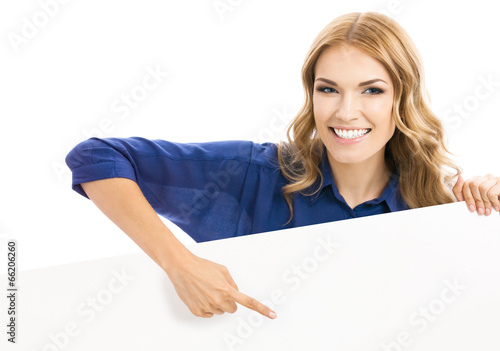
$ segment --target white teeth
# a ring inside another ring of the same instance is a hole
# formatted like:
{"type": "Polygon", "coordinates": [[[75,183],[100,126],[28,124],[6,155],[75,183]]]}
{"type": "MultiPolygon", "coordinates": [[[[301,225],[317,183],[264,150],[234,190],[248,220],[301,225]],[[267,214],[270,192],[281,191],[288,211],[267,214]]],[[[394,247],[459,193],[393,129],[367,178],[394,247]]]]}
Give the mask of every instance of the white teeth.
{"type": "Polygon", "coordinates": [[[348,130],[338,129],[334,128],[336,135],[343,139],[352,139],[357,138],[364,135],[370,131],[370,129],[366,129],[352,130],[353,129],[348,130]]]}

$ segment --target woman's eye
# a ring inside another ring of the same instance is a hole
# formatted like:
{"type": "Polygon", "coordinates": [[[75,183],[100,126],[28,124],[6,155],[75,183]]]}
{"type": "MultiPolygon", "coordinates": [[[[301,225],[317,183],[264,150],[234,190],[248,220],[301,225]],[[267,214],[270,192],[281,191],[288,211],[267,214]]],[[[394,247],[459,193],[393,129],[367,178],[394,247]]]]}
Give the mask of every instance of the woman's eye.
{"type": "Polygon", "coordinates": [[[364,91],[369,93],[367,94],[370,94],[374,95],[383,93],[384,91],[378,88],[374,88],[372,87],[373,88],[369,88],[364,91]]]}
{"type": "Polygon", "coordinates": [[[337,92],[337,90],[333,88],[327,87],[318,87],[316,90],[320,92],[327,93],[332,93],[337,92]]]}

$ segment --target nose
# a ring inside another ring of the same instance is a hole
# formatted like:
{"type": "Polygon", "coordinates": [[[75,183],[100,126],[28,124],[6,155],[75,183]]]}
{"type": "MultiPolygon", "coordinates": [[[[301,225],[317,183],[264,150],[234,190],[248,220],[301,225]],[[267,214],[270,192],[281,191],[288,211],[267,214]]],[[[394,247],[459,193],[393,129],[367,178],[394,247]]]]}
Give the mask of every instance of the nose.
{"type": "Polygon", "coordinates": [[[341,96],[340,103],[336,112],[336,117],[341,120],[346,121],[350,121],[358,118],[356,116],[357,105],[356,98],[350,93],[346,93],[341,96]]]}

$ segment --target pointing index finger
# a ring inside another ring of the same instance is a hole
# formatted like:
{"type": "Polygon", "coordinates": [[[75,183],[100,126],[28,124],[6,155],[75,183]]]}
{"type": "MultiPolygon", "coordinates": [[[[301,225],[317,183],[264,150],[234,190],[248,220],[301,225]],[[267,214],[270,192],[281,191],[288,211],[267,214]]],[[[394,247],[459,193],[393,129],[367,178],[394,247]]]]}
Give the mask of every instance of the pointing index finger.
{"type": "Polygon", "coordinates": [[[268,307],[261,303],[255,299],[248,296],[235,289],[231,289],[231,296],[236,302],[265,316],[271,319],[275,319],[277,316],[275,312],[268,307]]]}

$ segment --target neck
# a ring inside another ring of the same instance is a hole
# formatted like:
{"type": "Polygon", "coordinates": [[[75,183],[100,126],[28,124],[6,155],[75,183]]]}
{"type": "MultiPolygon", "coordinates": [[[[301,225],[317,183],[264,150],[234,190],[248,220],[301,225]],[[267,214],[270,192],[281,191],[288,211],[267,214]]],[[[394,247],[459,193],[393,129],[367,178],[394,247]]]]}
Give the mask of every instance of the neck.
{"type": "Polygon", "coordinates": [[[380,197],[387,185],[392,174],[387,167],[385,162],[383,152],[379,154],[368,160],[356,164],[346,163],[339,163],[332,159],[329,154],[328,157],[332,171],[333,177],[336,185],[340,193],[344,198],[349,206],[353,208],[364,202],[380,197]]]}

